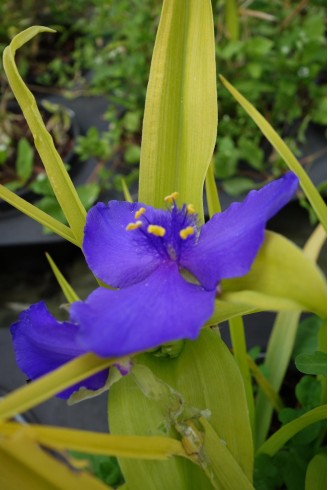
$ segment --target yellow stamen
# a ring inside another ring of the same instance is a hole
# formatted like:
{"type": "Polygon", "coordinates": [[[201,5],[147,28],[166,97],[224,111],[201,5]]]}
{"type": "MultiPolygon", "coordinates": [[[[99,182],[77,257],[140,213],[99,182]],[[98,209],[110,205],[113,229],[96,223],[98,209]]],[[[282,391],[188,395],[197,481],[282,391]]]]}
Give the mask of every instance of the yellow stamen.
{"type": "Polygon", "coordinates": [[[146,211],[147,210],[143,207],[140,208],[140,209],[136,211],[135,215],[135,219],[139,219],[146,211]]]}
{"type": "Polygon", "coordinates": [[[187,207],[187,211],[189,214],[193,214],[195,213],[195,209],[193,205],[194,204],[188,204],[187,207]]]}
{"type": "Polygon", "coordinates": [[[156,236],[162,237],[164,236],[166,232],[165,228],[157,225],[149,225],[147,229],[148,233],[152,234],[156,236]]]}
{"type": "Polygon", "coordinates": [[[178,197],[179,193],[177,192],[173,192],[173,193],[165,197],[164,196],[164,201],[169,203],[173,201],[178,197]]]}
{"type": "Polygon", "coordinates": [[[136,221],[134,224],[133,222],[129,223],[126,227],[126,230],[129,231],[137,229],[141,227],[143,223],[141,222],[143,221],[136,221]]]}
{"type": "Polygon", "coordinates": [[[191,226],[189,226],[181,230],[179,234],[182,239],[184,240],[189,236],[194,234],[195,232],[194,228],[191,226]]]}

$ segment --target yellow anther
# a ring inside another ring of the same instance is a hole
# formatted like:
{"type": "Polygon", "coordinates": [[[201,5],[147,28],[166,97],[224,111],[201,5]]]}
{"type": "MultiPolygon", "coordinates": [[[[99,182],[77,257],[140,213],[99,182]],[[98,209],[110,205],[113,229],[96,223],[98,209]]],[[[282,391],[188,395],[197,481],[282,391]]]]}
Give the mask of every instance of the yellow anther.
{"type": "Polygon", "coordinates": [[[141,227],[143,223],[141,222],[143,221],[135,221],[137,222],[132,223],[134,222],[129,223],[126,227],[126,230],[129,231],[137,229],[141,227]]]}
{"type": "Polygon", "coordinates": [[[188,204],[186,210],[187,208],[187,212],[190,214],[194,214],[195,213],[195,209],[193,205],[194,204],[188,204]]]}
{"type": "Polygon", "coordinates": [[[139,219],[146,211],[147,210],[143,207],[140,208],[140,209],[136,211],[135,215],[135,219],[139,219]]]}
{"type": "Polygon", "coordinates": [[[195,232],[194,228],[191,226],[189,226],[181,230],[179,234],[182,239],[184,240],[189,236],[194,234],[195,232]]]}
{"type": "Polygon", "coordinates": [[[179,193],[177,192],[173,192],[173,193],[165,197],[164,196],[164,201],[169,203],[173,201],[178,197],[179,193]]]}
{"type": "Polygon", "coordinates": [[[162,237],[164,236],[166,232],[165,228],[157,225],[149,225],[147,229],[148,233],[152,234],[156,236],[162,237]]]}

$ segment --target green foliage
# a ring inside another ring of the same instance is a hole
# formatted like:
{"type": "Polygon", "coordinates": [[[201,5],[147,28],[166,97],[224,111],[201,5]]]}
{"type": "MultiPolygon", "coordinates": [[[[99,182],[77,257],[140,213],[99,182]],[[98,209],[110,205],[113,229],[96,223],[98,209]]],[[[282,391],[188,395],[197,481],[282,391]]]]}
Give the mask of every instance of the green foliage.
{"type": "Polygon", "coordinates": [[[88,454],[83,453],[75,451],[71,451],[71,455],[75,458],[87,461],[89,470],[92,474],[109,486],[114,486],[115,488],[123,483],[124,481],[116,458],[112,457],[96,455],[88,454]]]}
{"type": "MultiPolygon", "coordinates": [[[[103,155],[119,151],[120,155],[129,166],[128,173],[139,163],[140,132],[150,63],[162,2],[158,0],[123,0],[119,2],[98,0],[80,0],[72,4],[68,1],[40,3],[20,0],[20,9],[8,9],[1,5],[2,25],[0,29],[0,50],[20,28],[47,20],[46,26],[57,28],[56,38],[43,37],[44,48],[39,39],[34,40],[33,49],[20,51],[18,61],[23,74],[28,70],[37,84],[60,87],[68,97],[85,93],[105,95],[111,104],[124,108],[125,116],[118,121],[116,112],[108,116],[111,135],[97,134],[95,128],[78,142],[78,151],[83,158],[92,157],[103,159],[103,155]],[[46,49],[47,66],[43,65],[44,49],[46,49]]],[[[249,16],[242,13],[236,18],[234,2],[227,2],[227,8],[222,0],[213,0],[216,35],[216,54],[218,69],[238,90],[268,118],[275,129],[289,139],[292,150],[296,154],[310,123],[326,125],[325,85],[324,81],[325,63],[325,5],[321,2],[312,2],[286,22],[298,2],[290,2],[282,7],[280,3],[253,2],[251,8],[258,16],[249,16]],[[232,5],[233,15],[229,10],[232,5]]],[[[259,181],[265,181],[272,175],[277,178],[284,168],[281,158],[266,146],[254,124],[226,91],[219,89],[219,131],[215,156],[215,172],[225,191],[233,196],[247,191],[259,181]]]]}
{"type": "Polygon", "coordinates": [[[20,178],[22,182],[26,182],[31,175],[33,170],[34,154],[34,150],[32,146],[31,146],[26,138],[21,138],[18,143],[16,163],[16,169],[18,177],[20,178]]]}
{"type": "Polygon", "coordinates": [[[318,336],[320,328],[322,324],[322,319],[316,316],[312,315],[305,319],[300,322],[298,329],[292,356],[293,359],[295,359],[297,355],[301,354],[315,352],[318,348],[318,336]]]}
{"type": "MultiPolygon", "coordinates": [[[[64,224],[68,223],[63,212],[51,188],[50,189],[48,179],[44,179],[44,180],[36,182],[32,188],[35,191],[44,196],[36,202],[36,206],[43,211],[64,224]]],[[[100,190],[100,186],[94,182],[78,186],[76,189],[81,202],[87,211],[94,204],[98,197],[100,190]]],[[[45,233],[51,232],[47,228],[43,228],[45,233]]]]}
{"type": "MultiPolygon", "coordinates": [[[[316,422],[294,436],[275,456],[271,457],[265,454],[260,454],[255,461],[254,481],[256,490],[276,490],[282,488],[286,488],[289,490],[298,490],[304,487],[307,466],[313,457],[319,452],[323,450],[322,444],[325,424],[322,422],[316,422]]],[[[320,405],[321,391],[320,381],[313,377],[308,376],[304,376],[296,386],[295,393],[299,406],[296,408],[285,408],[280,411],[279,415],[279,419],[282,424],[286,424],[296,419],[313,408],[320,405]]]]}
{"type": "MultiPolygon", "coordinates": [[[[278,132],[291,136],[294,147],[298,147],[303,138],[296,128],[301,127],[303,133],[311,122],[325,125],[326,118],[325,107],[325,83],[322,83],[325,70],[325,29],[324,25],[325,7],[322,3],[310,4],[286,24],[285,21],[296,6],[296,1],[282,7],[280,2],[257,2],[252,3],[252,11],[272,17],[270,18],[240,16],[240,38],[232,41],[223,34],[224,30],[220,20],[217,25],[217,62],[219,71],[263,114],[269,118],[270,122],[278,132]]],[[[272,166],[279,168],[279,160],[276,155],[270,153],[261,143],[252,123],[223,89],[219,93],[219,100],[221,105],[216,160],[216,171],[219,178],[229,179],[233,173],[223,174],[226,167],[226,137],[230,138],[234,171],[241,174],[252,172],[252,168],[260,171],[264,176],[272,174],[272,166]],[[245,153],[240,151],[245,144],[262,149],[262,155],[255,151],[245,153]],[[235,163],[238,154],[238,167],[235,163]],[[243,143],[239,138],[243,134],[243,143]]],[[[222,18],[222,2],[215,1],[215,15],[218,19],[222,18]]]]}
{"type": "Polygon", "coordinates": [[[295,362],[297,368],[300,372],[308,374],[326,375],[327,369],[327,354],[322,352],[316,351],[317,352],[300,354],[296,357],[295,362]]]}
{"type": "MultiPolygon", "coordinates": [[[[266,454],[259,454],[255,462],[254,480],[256,490],[274,490],[282,488],[289,490],[298,490],[305,487],[305,480],[309,478],[306,469],[316,455],[325,453],[325,422],[315,422],[299,432],[281,449],[272,458],[266,454]]],[[[313,374],[323,374],[322,358],[327,358],[324,353],[318,351],[318,336],[323,321],[315,316],[310,316],[300,322],[292,356],[296,361],[296,367],[302,367],[301,371],[313,374]],[[299,363],[302,358],[308,361],[299,363]],[[319,353],[319,363],[316,361],[319,353]]],[[[305,375],[299,378],[295,386],[295,393],[293,398],[290,389],[286,391],[287,401],[286,406],[278,414],[278,420],[283,425],[287,424],[313,409],[322,405],[323,397],[323,385],[320,376],[305,375]]],[[[286,378],[295,377],[295,373],[291,370],[286,378]]]]}

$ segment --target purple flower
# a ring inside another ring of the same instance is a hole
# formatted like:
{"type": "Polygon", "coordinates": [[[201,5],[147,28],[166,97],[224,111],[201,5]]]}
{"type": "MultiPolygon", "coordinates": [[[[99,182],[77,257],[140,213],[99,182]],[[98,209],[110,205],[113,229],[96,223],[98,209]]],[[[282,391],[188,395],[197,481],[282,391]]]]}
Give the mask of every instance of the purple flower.
{"type": "Polygon", "coordinates": [[[180,209],[175,203],[175,193],[167,197],[167,210],[159,210],[141,203],[132,203],[112,201],[107,205],[99,203],[90,210],[87,216],[83,249],[88,266],[101,281],[119,290],[98,287],[84,302],[78,301],[70,306],[70,322],[61,324],[60,343],[53,342],[56,320],[43,309],[44,321],[41,325],[37,315],[38,304],[26,311],[14,326],[14,344],[20,367],[33,379],[26,369],[27,357],[33,355],[35,367],[40,359],[40,371],[47,372],[65,361],[65,355],[72,358],[80,353],[90,351],[104,357],[119,357],[156,347],[164,343],[182,339],[196,339],[203,324],[212,316],[217,285],[225,278],[240,277],[248,272],[263,241],[266,222],[286,204],[296,191],[298,180],[294,174],[289,173],[258,191],[251,191],[242,203],[233,203],[226,211],[215,215],[201,227],[192,205],[185,205],[180,209]],[[29,330],[25,316],[29,318],[29,330]]]}
{"type": "MultiPolygon", "coordinates": [[[[29,380],[33,380],[57,368],[76,357],[87,352],[76,341],[78,326],[70,322],[58,322],[49,312],[43,302],[39,302],[20,314],[19,320],[10,327],[16,356],[16,361],[21,370],[25,373],[29,380]]],[[[101,389],[105,385],[108,375],[108,369],[100,372],[74,385],[58,394],[58,397],[66,399],[70,397],[72,393],[82,388],[93,391],[101,389]]]]}

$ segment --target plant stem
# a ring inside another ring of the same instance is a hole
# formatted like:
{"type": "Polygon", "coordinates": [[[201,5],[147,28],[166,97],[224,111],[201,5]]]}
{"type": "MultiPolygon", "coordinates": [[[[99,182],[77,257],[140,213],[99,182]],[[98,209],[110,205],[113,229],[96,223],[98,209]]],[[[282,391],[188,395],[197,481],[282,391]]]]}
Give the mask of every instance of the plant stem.
{"type": "Polygon", "coordinates": [[[231,340],[234,354],[237,363],[240,370],[241,375],[243,379],[249,412],[250,424],[254,435],[254,421],[255,423],[254,414],[255,411],[254,406],[253,390],[252,387],[251,378],[247,356],[247,350],[246,343],[243,320],[244,319],[240,316],[229,319],[229,327],[231,340]]]}

